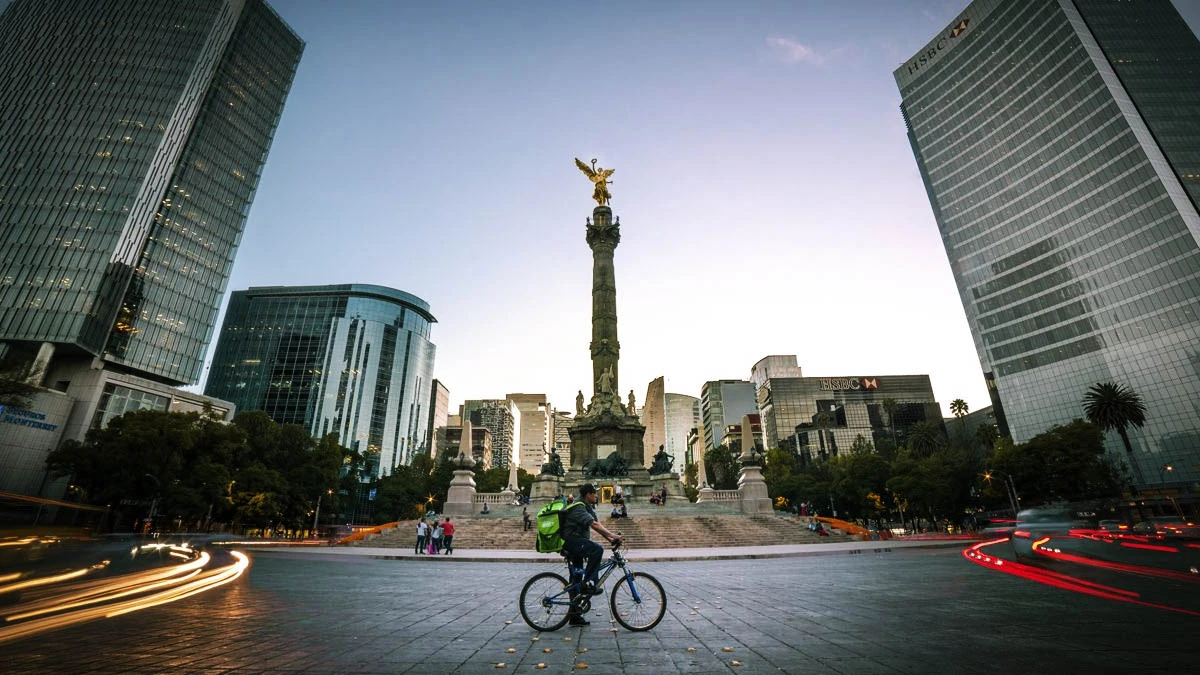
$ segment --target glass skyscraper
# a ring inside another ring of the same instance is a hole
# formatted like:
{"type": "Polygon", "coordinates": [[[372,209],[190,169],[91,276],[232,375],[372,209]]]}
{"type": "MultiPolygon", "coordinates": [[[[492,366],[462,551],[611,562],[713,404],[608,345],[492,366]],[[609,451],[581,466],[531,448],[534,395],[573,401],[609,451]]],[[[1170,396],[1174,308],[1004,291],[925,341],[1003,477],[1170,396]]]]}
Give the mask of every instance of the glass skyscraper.
{"type": "Polygon", "coordinates": [[[377,476],[386,475],[427,447],[435,354],[435,347],[428,338],[434,318],[426,301],[404,292],[376,285],[352,284],[320,286],[258,287],[232,292],[204,393],[236,403],[239,411],[262,410],[278,423],[302,425],[317,437],[336,432],[341,444],[364,453],[377,476]]]}
{"type": "Polygon", "coordinates": [[[305,44],[263,0],[16,0],[0,11],[0,358],[30,369],[29,383],[43,387],[27,401],[28,409],[8,409],[0,422],[0,490],[59,497],[67,484],[45,474],[45,456],[64,439],[82,440],[87,431],[131,410],[211,411],[228,417],[233,406],[175,388],[198,380],[237,245],[305,44]],[[11,424],[9,417],[37,424],[11,424]]]}
{"type": "MultiPolygon", "coordinates": [[[[1000,424],[1018,442],[1083,415],[1082,399],[1089,385],[1109,381],[1129,386],[1141,396],[1148,410],[1145,428],[1129,430],[1136,457],[1130,472],[1144,484],[1193,483],[1200,477],[1200,139],[1200,44],[1168,0],[1022,0],[977,0],[895,72],[909,136],[958,287],[1000,424]]],[[[1108,434],[1111,451],[1121,447],[1116,434],[1108,434]]]]}
{"type": "Polygon", "coordinates": [[[16,0],[0,14],[0,342],[39,354],[45,364],[52,355],[97,357],[119,369],[172,385],[196,382],[252,199],[303,49],[303,42],[263,0],[16,0]]]}

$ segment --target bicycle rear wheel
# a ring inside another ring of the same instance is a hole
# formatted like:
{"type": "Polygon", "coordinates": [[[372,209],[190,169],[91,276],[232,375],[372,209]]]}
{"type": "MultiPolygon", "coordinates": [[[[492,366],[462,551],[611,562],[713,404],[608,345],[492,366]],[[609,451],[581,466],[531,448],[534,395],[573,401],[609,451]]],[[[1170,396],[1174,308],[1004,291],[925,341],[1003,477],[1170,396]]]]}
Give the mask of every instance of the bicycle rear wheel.
{"type": "Polygon", "coordinates": [[[665,614],[666,602],[665,593],[660,583],[651,575],[640,572],[635,572],[618,580],[610,594],[610,609],[615,620],[627,629],[633,631],[645,631],[651,629],[659,623],[665,614]]]}
{"type": "Polygon", "coordinates": [[[560,574],[545,572],[536,575],[527,581],[520,594],[520,609],[523,619],[535,630],[546,632],[558,630],[568,621],[570,599],[567,590],[568,583],[560,574]]]}

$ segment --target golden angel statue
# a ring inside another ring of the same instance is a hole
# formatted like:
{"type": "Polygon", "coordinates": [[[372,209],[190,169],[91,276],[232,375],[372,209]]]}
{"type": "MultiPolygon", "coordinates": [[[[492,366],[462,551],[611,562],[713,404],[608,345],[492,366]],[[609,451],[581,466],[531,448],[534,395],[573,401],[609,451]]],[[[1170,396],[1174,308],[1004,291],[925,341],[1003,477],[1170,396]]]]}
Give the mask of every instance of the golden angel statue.
{"type": "Polygon", "coordinates": [[[593,198],[600,205],[606,205],[611,198],[607,185],[612,182],[607,179],[615,172],[613,169],[605,169],[601,167],[596,167],[596,159],[591,160],[591,168],[576,158],[575,162],[578,168],[596,185],[593,194],[593,198]]]}

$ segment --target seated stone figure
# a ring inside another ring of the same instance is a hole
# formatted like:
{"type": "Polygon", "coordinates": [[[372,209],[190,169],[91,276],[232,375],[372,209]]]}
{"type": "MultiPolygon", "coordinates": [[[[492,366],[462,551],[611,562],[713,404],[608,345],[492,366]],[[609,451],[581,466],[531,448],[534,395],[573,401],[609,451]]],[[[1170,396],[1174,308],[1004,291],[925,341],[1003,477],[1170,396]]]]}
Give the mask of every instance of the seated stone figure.
{"type": "Polygon", "coordinates": [[[548,461],[542,465],[540,475],[552,475],[561,477],[566,473],[560,457],[557,453],[555,449],[551,449],[548,461]]]}
{"type": "Polygon", "coordinates": [[[673,465],[673,458],[665,452],[664,446],[660,445],[659,451],[655,455],[651,466],[649,470],[649,474],[664,474],[671,473],[673,465]]]}

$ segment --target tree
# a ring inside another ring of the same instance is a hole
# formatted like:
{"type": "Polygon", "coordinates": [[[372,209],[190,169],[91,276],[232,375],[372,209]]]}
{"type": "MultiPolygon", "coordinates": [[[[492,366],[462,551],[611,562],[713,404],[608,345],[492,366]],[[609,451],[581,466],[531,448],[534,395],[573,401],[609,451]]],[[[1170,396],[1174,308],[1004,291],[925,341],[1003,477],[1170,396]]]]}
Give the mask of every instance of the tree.
{"type": "Polygon", "coordinates": [[[709,452],[705,453],[706,473],[712,482],[712,488],[719,490],[731,490],[737,488],[739,468],[736,458],[726,445],[720,445],[709,452]]]}
{"type": "Polygon", "coordinates": [[[912,426],[909,432],[908,447],[917,457],[928,457],[946,445],[946,440],[940,424],[929,421],[922,421],[912,426]]]}
{"type": "Polygon", "coordinates": [[[1144,427],[1147,411],[1138,394],[1125,386],[1110,382],[1093,384],[1085,394],[1083,400],[1083,408],[1087,419],[1104,430],[1116,430],[1121,439],[1136,480],[1139,485],[1146,484],[1139,464],[1136,459],[1127,432],[1127,427],[1132,426],[1139,428],[1144,427]]]}
{"type": "Polygon", "coordinates": [[[698,496],[698,481],[699,465],[695,462],[687,462],[685,466],[683,478],[684,486],[684,494],[691,502],[695,502],[698,496]]]}
{"type": "Polygon", "coordinates": [[[962,398],[956,398],[950,404],[950,408],[954,416],[958,419],[961,433],[965,434],[965,422],[964,418],[969,410],[968,404],[962,398]]]}

